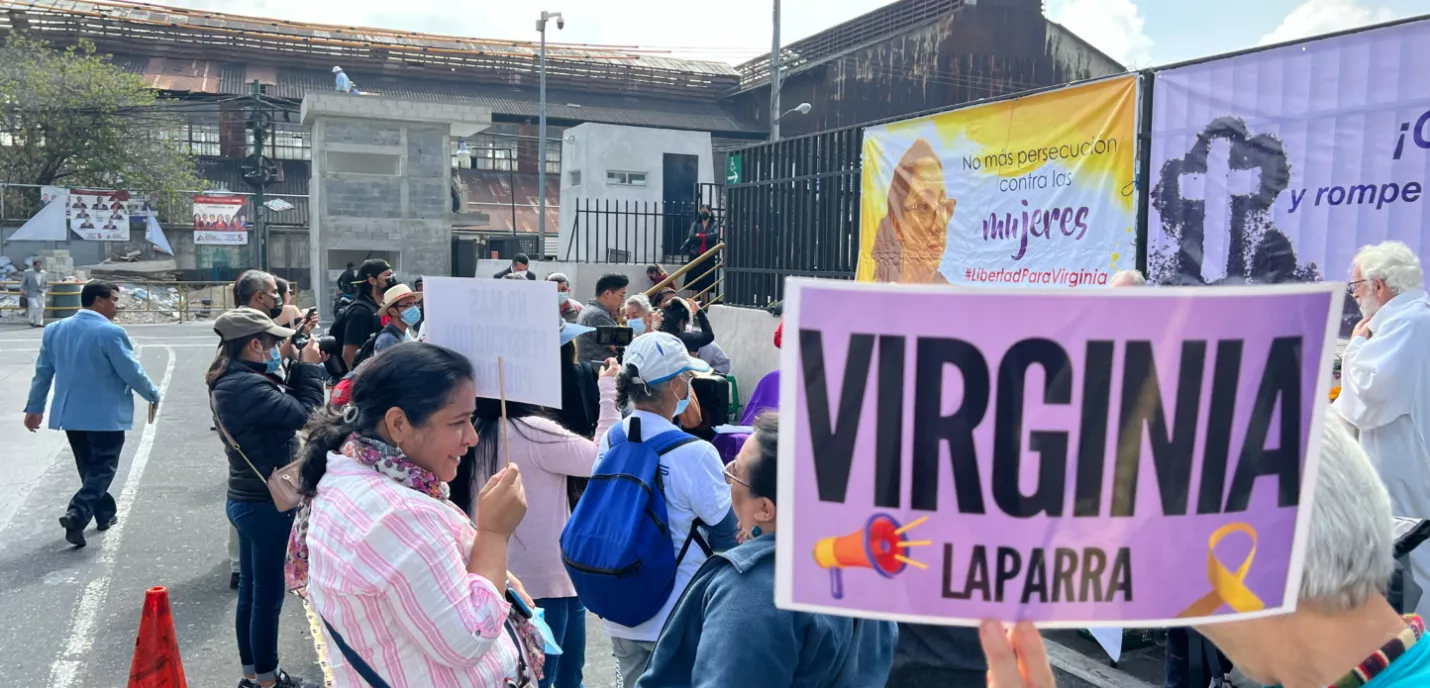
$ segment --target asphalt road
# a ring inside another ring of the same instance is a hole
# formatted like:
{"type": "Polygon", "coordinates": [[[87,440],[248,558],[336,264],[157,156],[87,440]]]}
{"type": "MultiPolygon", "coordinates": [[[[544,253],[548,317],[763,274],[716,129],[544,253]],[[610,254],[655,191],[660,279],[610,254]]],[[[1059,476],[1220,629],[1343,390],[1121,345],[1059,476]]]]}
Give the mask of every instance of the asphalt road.
{"type": "MultiPolygon", "coordinates": [[[[0,481],[0,673],[6,684],[55,688],[121,688],[126,685],[145,590],[158,585],[168,589],[188,685],[206,688],[236,685],[240,676],[233,626],[236,594],[229,589],[228,524],[224,511],[227,469],[217,434],[212,432],[203,375],[213,355],[215,339],[207,323],[126,326],[147,372],[162,387],[164,400],[155,424],[146,426],[144,404],[136,403],[135,429],[129,433],[112,493],[119,502],[121,523],[104,534],[89,528],[87,548],[73,549],[64,540],[58,520],[78,483],[72,455],[62,433],[45,430],[32,435],[22,427],[22,413],[39,347],[40,330],[0,324],[0,398],[9,411],[0,418],[0,447],[4,447],[4,479],[0,481]]],[[[281,665],[296,676],[322,681],[306,616],[297,597],[287,598],[280,636],[281,665]]],[[[595,619],[591,618],[585,684],[590,688],[612,688],[618,684],[608,642],[595,619]]]]}

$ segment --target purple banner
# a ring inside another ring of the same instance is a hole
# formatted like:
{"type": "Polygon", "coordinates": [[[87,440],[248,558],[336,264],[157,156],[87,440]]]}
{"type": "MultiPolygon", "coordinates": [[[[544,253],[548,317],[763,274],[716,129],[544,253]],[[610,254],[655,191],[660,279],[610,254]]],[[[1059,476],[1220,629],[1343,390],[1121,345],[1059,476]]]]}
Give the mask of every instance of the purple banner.
{"type": "MultiPolygon", "coordinates": [[[[1158,284],[1228,284],[1331,281],[1348,279],[1354,254],[1360,247],[1392,239],[1404,242],[1430,261],[1430,80],[1424,70],[1430,62],[1430,21],[1419,21],[1218,59],[1156,72],[1153,95],[1147,277],[1158,284]]],[[[1345,336],[1362,317],[1351,300],[1341,318],[1345,336]]]]}
{"type": "Polygon", "coordinates": [[[1177,625],[1293,610],[1308,511],[1327,380],[1343,284],[1227,289],[1130,289],[1093,292],[961,290],[790,279],[787,288],[782,366],[777,601],[782,608],[926,623],[971,624],[983,618],[1038,621],[1042,626],[1177,625]]]}

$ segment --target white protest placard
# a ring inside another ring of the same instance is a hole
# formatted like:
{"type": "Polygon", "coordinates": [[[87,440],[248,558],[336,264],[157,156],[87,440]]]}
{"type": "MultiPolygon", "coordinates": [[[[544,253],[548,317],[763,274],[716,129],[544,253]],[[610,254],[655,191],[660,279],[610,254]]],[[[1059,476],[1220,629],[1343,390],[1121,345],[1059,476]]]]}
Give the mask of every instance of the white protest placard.
{"type": "Polygon", "coordinates": [[[498,358],[504,363],[506,400],[560,409],[562,405],[559,329],[560,321],[555,282],[480,278],[424,277],[425,322],[423,329],[428,342],[450,348],[467,356],[474,366],[477,397],[500,398],[498,358]]]}

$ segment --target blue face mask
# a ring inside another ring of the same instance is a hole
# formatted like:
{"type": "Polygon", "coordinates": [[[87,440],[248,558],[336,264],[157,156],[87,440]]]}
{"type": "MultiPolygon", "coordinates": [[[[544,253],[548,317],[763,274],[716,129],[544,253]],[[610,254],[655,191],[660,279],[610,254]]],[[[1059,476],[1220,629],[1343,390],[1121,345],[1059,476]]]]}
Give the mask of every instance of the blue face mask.
{"type": "Polygon", "coordinates": [[[415,327],[421,321],[422,315],[420,309],[416,306],[411,306],[401,312],[401,319],[408,327],[415,327]]]}
{"type": "Polygon", "coordinates": [[[687,408],[689,404],[691,391],[688,379],[687,382],[686,396],[678,401],[675,412],[675,416],[680,416],[687,408]]]}
{"type": "Polygon", "coordinates": [[[645,323],[641,318],[627,321],[627,325],[633,330],[633,336],[639,336],[645,332],[645,323]]]}
{"type": "Polygon", "coordinates": [[[275,346],[268,352],[268,356],[265,362],[265,373],[272,374],[277,372],[281,365],[281,357],[280,348],[275,346]]]}

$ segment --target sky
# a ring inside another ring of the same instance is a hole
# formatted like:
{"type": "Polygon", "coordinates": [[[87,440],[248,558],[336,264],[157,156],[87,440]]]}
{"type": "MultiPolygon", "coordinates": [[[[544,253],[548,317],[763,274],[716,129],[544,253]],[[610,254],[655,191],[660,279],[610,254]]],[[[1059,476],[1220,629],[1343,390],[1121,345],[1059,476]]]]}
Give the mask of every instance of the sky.
{"type": "MultiPolygon", "coordinates": [[[[1047,14],[1126,66],[1150,67],[1430,12],[1430,0],[1045,0],[1047,14]]],[[[668,0],[545,0],[566,16],[565,30],[548,27],[548,41],[632,46],[679,58],[717,60],[737,64],[770,51],[772,0],[722,0],[675,12],[668,0]]],[[[439,0],[252,0],[155,0],[163,4],[293,20],[511,40],[536,40],[537,5],[527,6],[507,0],[479,0],[471,4],[439,0]],[[454,17],[452,9],[461,6],[464,11],[454,17]]],[[[887,4],[887,0],[784,0],[782,4],[782,43],[787,44],[887,4]]]]}

